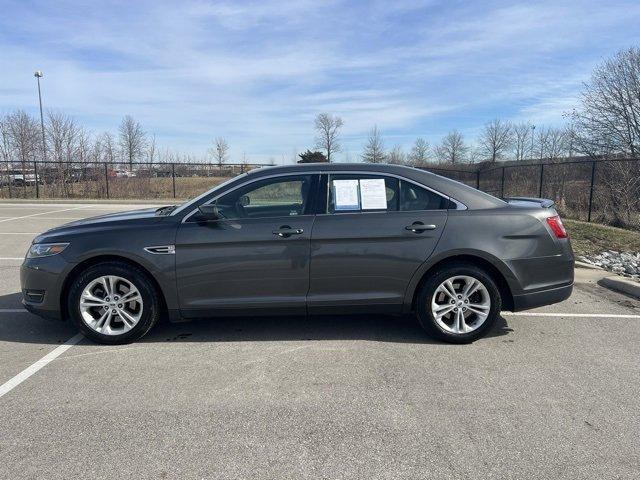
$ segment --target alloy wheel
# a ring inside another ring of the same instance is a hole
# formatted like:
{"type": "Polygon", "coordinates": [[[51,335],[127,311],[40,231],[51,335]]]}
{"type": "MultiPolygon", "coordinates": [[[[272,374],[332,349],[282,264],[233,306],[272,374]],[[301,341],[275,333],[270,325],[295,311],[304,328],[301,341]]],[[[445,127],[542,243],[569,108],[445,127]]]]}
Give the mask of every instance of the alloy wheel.
{"type": "Polygon", "coordinates": [[[488,317],[491,307],[491,300],[487,289],[482,282],[472,276],[454,276],[445,280],[436,288],[431,301],[431,312],[436,322],[445,332],[456,334],[464,334],[472,332],[480,327],[488,317]]]}
{"type": "Polygon", "coordinates": [[[139,322],[143,311],[143,299],[138,289],[131,281],[119,276],[108,275],[99,277],[93,280],[83,289],[79,302],[80,311],[83,320],[92,330],[105,335],[120,335],[129,331],[139,322]]]}

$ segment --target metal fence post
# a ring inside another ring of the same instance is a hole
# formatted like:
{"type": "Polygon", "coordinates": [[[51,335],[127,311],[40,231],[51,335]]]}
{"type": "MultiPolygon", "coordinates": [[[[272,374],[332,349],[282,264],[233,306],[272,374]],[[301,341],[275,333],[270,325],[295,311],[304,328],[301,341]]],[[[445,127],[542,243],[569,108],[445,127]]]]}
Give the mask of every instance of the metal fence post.
{"type": "Polygon", "coordinates": [[[37,161],[34,160],[33,165],[34,163],[34,172],[36,191],[36,199],[39,199],[39,181],[38,176],[37,161]]]}
{"type": "Polygon", "coordinates": [[[505,175],[505,168],[503,165],[502,169],[501,186],[501,198],[504,198],[504,193],[505,175]]]}
{"type": "Polygon", "coordinates": [[[588,207],[588,217],[587,221],[591,223],[592,211],[593,196],[594,188],[594,184],[596,168],[596,162],[592,161],[591,177],[590,186],[589,202],[588,207]]]}
{"type": "Polygon", "coordinates": [[[109,189],[108,170],[108,166],[106,162],[104,165],[105,180],[106,190],[106,198],[109,199],[109,189]]]}
{"type": "Polygon", "coordinates": [[[539,188],[539,198],[542,198],[543,192],[543,185],[544,167],[544,163],[541,163],[540,165],[540,169],[539,188]]]}
{"type": "Polygon", "coordinates": [[[479,191],[480,189],[480,168],[478,168],[478,170],[476,172],[476,187],[479,191]]]}
{"type": "Polygon", "coordinates": [[[175,200],[176,196],[176,188],[175,169],[175,163],[172,163],[172,181],[173,197],[175,200]]]}
{"type": "Polygon", "coordinates": [[[11,200],[12,196],[12,182],[11,173],[9,168],[9,164],[8,161],[6,165],[7,171],[7,176],[9,193],[9,197],[11,200]]]}

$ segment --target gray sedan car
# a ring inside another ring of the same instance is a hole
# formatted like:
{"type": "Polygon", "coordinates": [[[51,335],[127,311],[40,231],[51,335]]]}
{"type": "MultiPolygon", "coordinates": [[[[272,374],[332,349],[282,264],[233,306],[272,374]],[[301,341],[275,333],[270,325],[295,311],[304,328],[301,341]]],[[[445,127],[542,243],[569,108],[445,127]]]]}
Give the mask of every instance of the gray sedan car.
{"type": "Polygon", "coordinates": [[[457,344],[473,341],[488,331],[502,310],[518,311],[562,301],[572,293],[574,260],[568,236],[551,201],[525,198],[499,199],[465,185],[418,169],[392,165],[348,164],[311,164],[260,169],[236,177],[181,205],[119,213],[81,220],[49,230],[34,239],[21,268],[24,307],[40,316],[73,321],[86,336],[98,342],[114,344],[132,341],[145,335],[163,315],[173,322],[206,317],[241,315],[297,315],[361,313],[414,314],[430,336],[457,344]]]}

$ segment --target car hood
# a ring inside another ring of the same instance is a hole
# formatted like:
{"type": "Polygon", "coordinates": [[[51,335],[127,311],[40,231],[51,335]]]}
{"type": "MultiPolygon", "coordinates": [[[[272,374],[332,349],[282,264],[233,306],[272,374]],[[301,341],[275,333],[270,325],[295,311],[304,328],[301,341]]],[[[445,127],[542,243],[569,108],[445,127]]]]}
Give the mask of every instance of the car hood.
{"type": "Polygon", "coordinates": [[[64,224],[46,231],[36,237],[33,241],[35,243],[40,243],[56,241],[61,241],[70,235],[79,234],[90,230],[99,231],[113,227],[135,223],[147,224],[159,221],[167,217],[155,215],[157,208],[147,208],[138,210],[114,213],[87,218],[64,224]]]}
{"type": "Polygon", "coordinates": [[[131,220],[138,220],[156,217],[157,206],[152,208],[148,208],[136,210],[112,213],[83,219],[64,224],[57,228],[74,227],[84,225],[94,225],[108,223],[112,223],[131,220]]]}

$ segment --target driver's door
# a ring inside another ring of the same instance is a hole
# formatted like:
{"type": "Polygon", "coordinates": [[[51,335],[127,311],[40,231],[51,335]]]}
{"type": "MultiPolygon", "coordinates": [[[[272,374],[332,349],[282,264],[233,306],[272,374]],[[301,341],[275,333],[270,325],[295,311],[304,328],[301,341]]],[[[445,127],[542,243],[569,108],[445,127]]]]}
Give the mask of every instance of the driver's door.
{"type": "Polygon", "coordinates": [[[223,195],[215,201],[221,219],[208,221],[197,214],[190,216],[178,229],[176,241],[176,274],[179,299],[183,316],[192,317],[219,315],[273,313],[278,311],[305,314],[305,304],[309,283],[310,237],[314,220],[312,192],[316,191],[317,175],[289,175],[257,180],[223,195]]]}

